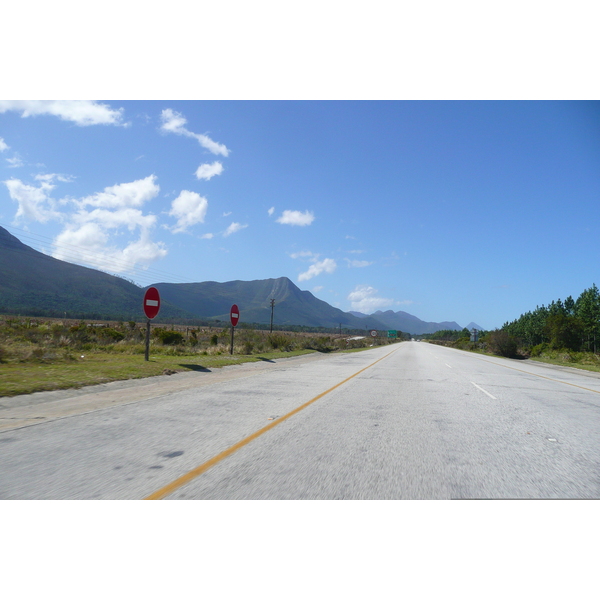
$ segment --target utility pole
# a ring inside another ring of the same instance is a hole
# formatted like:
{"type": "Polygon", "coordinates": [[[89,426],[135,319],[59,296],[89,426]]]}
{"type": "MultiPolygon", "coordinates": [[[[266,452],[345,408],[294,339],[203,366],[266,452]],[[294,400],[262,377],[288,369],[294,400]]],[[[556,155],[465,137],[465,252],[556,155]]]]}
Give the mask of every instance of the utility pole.
{"type": "Polygon", "coordinates": [[[273,315],[274,311],[275,299],[271,299],[270,302],[271,310],[270,329],[270,333],[272,333],[273,327],[273,315]]]}

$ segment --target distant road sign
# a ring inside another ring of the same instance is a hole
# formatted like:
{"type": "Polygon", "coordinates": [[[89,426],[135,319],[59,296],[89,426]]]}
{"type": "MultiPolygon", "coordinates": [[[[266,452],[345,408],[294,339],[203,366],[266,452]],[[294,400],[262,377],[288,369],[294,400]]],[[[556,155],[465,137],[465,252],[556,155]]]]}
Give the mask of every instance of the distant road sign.
{"type": "Polygon", "coordinates": [[[143,307],[145,315],[148,319],[152,319],[156,317],[160,309],[160,296],[158,290],[154,287],[150,287],[145,293],[143,303],[143,307]]]}
{"type": "Polygon", "coordinates": [[[370,333],[371,336],[373,337],[377,337],[378,333],[376,330],[372,330],[370,333]]]}
{"type": "Polygon", "coordinates": [[[388,338],[397,338],[397,330],[388,330],[387,334],[388,338]]]}
{"type": "Polygon", "coordinates": [[[231,308],[230,313],[230,317],[231,323],[233,327],[237,326],[239,319],[239,311],[238,307],[235,303],[231,308]]]}

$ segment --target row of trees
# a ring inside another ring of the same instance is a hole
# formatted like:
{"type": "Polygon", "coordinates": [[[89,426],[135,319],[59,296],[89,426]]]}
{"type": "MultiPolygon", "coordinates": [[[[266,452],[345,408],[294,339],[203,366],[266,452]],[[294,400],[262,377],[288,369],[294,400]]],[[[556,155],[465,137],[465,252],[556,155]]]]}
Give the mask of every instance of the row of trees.
{"type": "Polygon", "coordinates": [[[534,347],[546,343],[551,349],[570,349],[576,351],[586,350],[596,352],[600,346],[600,291],[594,283],[590,288],[583,291],[576,301],[570,296],[564,301],[559,300],[554,301],[548,306],[539,306],[533,311],[527,312],[514,321],[503,325],[502,330],[516,338],[522,346],[534,347]]]}

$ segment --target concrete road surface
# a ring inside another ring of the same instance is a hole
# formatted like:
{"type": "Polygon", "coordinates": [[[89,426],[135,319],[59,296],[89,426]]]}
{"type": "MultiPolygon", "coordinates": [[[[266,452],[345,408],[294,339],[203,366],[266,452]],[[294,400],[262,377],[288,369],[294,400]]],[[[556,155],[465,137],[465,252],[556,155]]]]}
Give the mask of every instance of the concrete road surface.
{"type": "Polygon", "coordinates": [[[477,499],[600,498],[600,375],[531,362],[488,357],[417,342],[406,342],[362,352],[301,357],[106,385],[69,392],[55,392],[0,399],[0,499],[477,499]]]}

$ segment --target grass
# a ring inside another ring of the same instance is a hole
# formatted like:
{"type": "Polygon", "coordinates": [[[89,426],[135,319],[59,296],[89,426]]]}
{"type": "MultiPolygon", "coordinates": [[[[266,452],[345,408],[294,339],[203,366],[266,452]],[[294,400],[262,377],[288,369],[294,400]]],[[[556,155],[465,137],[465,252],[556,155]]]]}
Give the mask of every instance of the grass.
{"type": "Polygon", "coordinates": [[[553,358],[541,356],[531,358],[532,361],[542,362],[559,366],[571,367],[579,369],[584,370],[595,372],[600,372],[600,366],[592,364],[573,362],[569,360],[562,360],[558,358],[553,358]]]}
{"type": "MultiPolygon", "coordinates": [[[[538,355],[529,357],[526,354],[523,358],[529,358],[533,361],[559,366],[568,367],[594,372],[600,372],[600,355],[589,352],[577,352],[566,350],[548,350],[538,355]]],[[[465,344],[458,346],[452,344],[448,344],[449,347],[454,347],[462,350],[489,356],[500,356],[473,344],[465,344]]]]}
{"type": "Polygon", "coordinates": [[[240,355],[200,356],[196,354],[172,356],[161,354],[151,355],[149,361],[145,361],[143,355],[114,354],[103,352],[86,353],[84,358],[77,358],[67,362],[35,363],[11,363],[0,365],[0,396],[11,396],[43,391],[74,388],[120,380],[136,379],[161,375],[167,370],[178,372],[193,371],[201,371],[235,364],[308,354],[314,350],[295,350],[290,352],[275,351],[254,355],[240,355]]]}

